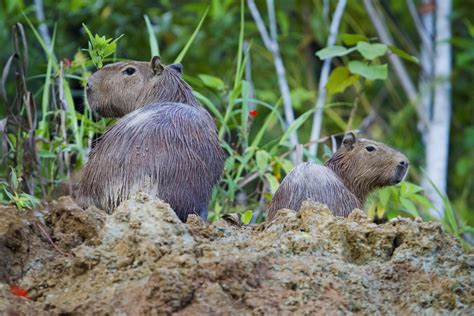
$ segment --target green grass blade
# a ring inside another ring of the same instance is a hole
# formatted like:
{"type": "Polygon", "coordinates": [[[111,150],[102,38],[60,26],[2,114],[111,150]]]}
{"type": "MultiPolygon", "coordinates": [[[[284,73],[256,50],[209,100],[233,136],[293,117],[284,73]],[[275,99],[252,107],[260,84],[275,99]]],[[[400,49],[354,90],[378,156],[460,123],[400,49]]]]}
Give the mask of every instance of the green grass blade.
{"type": "Polygon", "coordinates": [[[46,115],[48,111],[50,94],[51,78],[53,63],[52,53],[54,49],[55,42],[56,36],[57,26],[55,23],[51,45],[50,52],[48,56],[48,61],[46,75],[43,92],[42,99],[42,119],[39,126],[40,132],[41,137],[46,138],[50,135],[47,133],[46,124],[46,115]]]}
{"type": "Polygon", "coordinates": [[[158,42],[150,20],[148,16],[144,14],[144,18],[145,20],[148,33],[148,37],[150,46],[151,53],[151,57],[160,55],[158,42]]]}
{"type": "Polygon", "coordinates": [[[266,132],[269,125],[271,121],[275,118],[276,114],[278,111],[279,106],[281,103],[281,97],[278,102],[275,106],[272,111],[267,117],[265,121],[261,127],[260,127],[259,131],[253,140],[250,147],[258,147],[260,143],[261,140],[266,132]]]}
{"type": "Polygon", "coordinates": [[[55,71],[59,71],[59,66],[54,56],[44,42],[42,38],[30,20],[24,12],[23,15],[28,24],[32,30],[34,34],[44,51],[47,55],[49,60],[50,59],[53,59],[53,64],[55,71]]]}
{"type": "Polygon", "coordinates": [[[245,67],[242,67],[242,53],[243,49],[244,33],[245,29],[244,18],[244,2],[245,1],[241,0],[241,8],[240,27],[239,40],[238,47],[237,68],[236,75],[234,83],[234,87],[238,85],[241,77],[241,69],[245,67]]]}
{"type": "Polygon", "coordinates": [[[209,7],[208,6],[202,17],[198,25],[193,33],[190,38],[185,45],[183,49],[175,60],[174,63],[180,63],[183,59],[194,40],[198,33],[209,11],[209,7]]]}
{"type": "Polygon", "coordinates": [[[304,114],[299,117],[290,125],[281,138],[278,144],[280,146],[288,139],[291,133],[299,128],[309,117],[315,110],[314,109],[304,113],[304,114]]]}

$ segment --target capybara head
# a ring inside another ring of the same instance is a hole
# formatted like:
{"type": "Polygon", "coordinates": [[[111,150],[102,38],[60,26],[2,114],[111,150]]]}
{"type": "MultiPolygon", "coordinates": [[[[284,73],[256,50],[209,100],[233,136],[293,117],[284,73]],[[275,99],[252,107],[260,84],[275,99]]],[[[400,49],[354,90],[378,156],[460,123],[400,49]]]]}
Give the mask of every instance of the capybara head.
{"type": "Polygon", "coordinates": [[[345,136],[341,146],[336,152],[325,164],[339,176],[347,188],[358,197],[360,201],[364,201],[367,195],[375,189],[400,183],[405,177],[407,173],[409,164],[408,159],[404,155],[384,144],[370,140],[364,139],[358,139],[354,133],[348,132],[345,136]]]}
{"type": "Polygon", "coordinates": [[[193,106],[200,106],[192,93],[191,87],[181,78],[182,74],[182,64],[162,65],[160,57],[154,56],[150,62],[141,62],[135,61],[119,62],[107,65],[93,74],[89,79],[87,83],[86,92],[88,103],[95,114],[105,117],[121,117],[131,112],[148,104],[163,102],[174,102],[187,104],[193,106]]]}

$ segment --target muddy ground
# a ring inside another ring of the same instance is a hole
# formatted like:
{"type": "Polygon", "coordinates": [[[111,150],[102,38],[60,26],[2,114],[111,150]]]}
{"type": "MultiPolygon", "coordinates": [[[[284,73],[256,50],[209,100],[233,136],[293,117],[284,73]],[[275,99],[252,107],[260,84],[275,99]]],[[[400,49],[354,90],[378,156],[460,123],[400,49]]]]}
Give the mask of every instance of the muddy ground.
{"type": "Polygon", "coordinates": [[[379,225],[370,222],[361,211],[356,211],[348,218],[334,217],[324,205],[306,202],[299,213],[282,209],[272,222],[242,227],[234,216],[209,225],[192,215],[186,224],[181,223],[167,204],[142,195],[124,203],[111,216],[93,208],[82,210],[68,196],[48,205],[43,211],[20,212],[10,207],[0,207],[0,314],[20,315],[65,314],[127,315],[168,314],[190,315],[199,314],[347,314],[449,314],[472,315],[474,311],[474,254],[466,251],[436,223],[398,219],[379,225]],[[19,294],[12,288],[16,286],[27,291],[19,294]]]}

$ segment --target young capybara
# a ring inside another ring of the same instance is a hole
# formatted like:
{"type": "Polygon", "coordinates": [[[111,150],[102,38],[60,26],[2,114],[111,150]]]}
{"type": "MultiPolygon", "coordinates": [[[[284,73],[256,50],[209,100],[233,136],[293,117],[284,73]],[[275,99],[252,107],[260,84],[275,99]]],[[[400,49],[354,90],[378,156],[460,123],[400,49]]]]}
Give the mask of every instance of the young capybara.
{"type": "Polygon", "coordinates": [[[303,202],[308,199],[326,204],[338,216],[348,216],[356,208],[362,208],[365,200],[369,193],[378,188],[397,184],[403,180],[407,173],[409,163],[406,157],[397,151],[381,143],[365,139],[358,139],[354,133],[350,132],[345,135],[341,146],[327,162],[324,166],[313,163],[303,163],[295,167],[283,180],[276,192],[270,204],[268,212],[268,220],[272,219],[278,210],[285,208],[298,210],[303,202]]]}
{"type": "Polygon", "coordinates": [[[163,65],[158,57],[154,57],[151,62],[120,62],[106,66],[92,75],[87,85],[87,99],[93,111],[102,116],[124,116],[105,133],[91,151],[89,159],[84,169],[76,199],[82,207],[93,205],[110,213],[124,200],[141,190],[170,204],[182,221],[186,221],[188,214],[197,214],[206,219],[208,205],[213,187],[220,179],[224,165],[224,154],[220,145],[213,119],[192,94],[192,89],[181,77],[181,65],[163,65]]]}

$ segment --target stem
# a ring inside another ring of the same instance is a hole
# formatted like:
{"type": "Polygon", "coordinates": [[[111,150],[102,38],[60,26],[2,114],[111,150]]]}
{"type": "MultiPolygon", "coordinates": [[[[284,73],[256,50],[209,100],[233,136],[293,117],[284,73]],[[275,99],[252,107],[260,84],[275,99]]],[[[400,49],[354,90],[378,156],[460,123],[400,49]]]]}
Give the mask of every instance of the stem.
{"type": "MultiPolygon", "coordinates": [[[[323,66],[321,72],[318,91],[318,96],[315,107],[316,109],[313,119],[312,129],[311,134],[310,141],[315,140],[320,138],[320,134],[322,125],[323,115],[323,110],[324,104],[326,97],[326,86],[329,75],[332,58],[329,58],[324,60],[323,66]]],[[[327,47],[334,46],[336,39],[339,27],[346,4],[346,0],[339,0],[330,26],[330,30],[327,42],[327,47]]],[[[310,146],[309,151],[310,155],[316,156],[317,152],[318,143],[314,143],[310,146]]]]}

